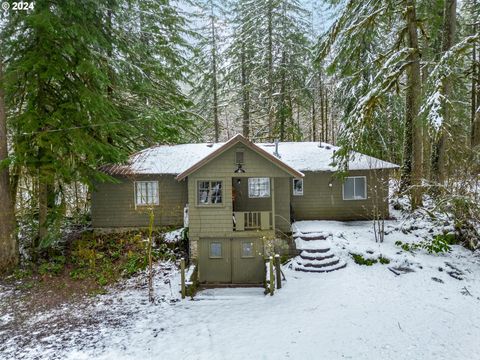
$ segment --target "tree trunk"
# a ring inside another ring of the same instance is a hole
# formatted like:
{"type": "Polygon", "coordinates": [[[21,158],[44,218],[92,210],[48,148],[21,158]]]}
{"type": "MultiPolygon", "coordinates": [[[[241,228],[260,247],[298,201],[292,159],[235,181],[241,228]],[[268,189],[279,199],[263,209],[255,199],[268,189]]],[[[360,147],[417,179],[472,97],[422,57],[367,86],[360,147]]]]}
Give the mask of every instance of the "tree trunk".
{"type": "Polygon", "coordinates": [[[315,102],[315,98],[313,95],[312,104],[312,128],[311,126],[312,132],[311,141],[315,142],[316,140],[316,130],[317,132],[316,125],[316,113],[315,102]]]}
{"type": "MultiPolygon", "coordinates": [[[[15,231],[14,205],[11,198],[9,168],[8,165],[0,168],[0,274],[11,271],[18,264],[18,254],[15,231]]],[[[6,114],[4,89],[0,87],[0,162],[6,160],[8,156],[6,114]]],[[[3,84],[3,59],[0,58],[0,84],[3,84]]]]}
{"type": "Polygon", "coordinates": [[[422,205],[422,194],[421,181],[422,177],[423,133],[423,127],[421,119],[419,115],[419,103],[421,91],[420,56],[418,41],[416,11],[416,5],[414,0],[406,0],[406,17],[408,40],[408,44],[412,51],[409,57],[409,64],[407,71],[406,106],[404,152],[404,156],[402,170],[402,190],[409,186],[410,188],[412,210],[422,205]]]}
{"type": "MultiPolygon", "coordinates": [[[[430,135],[428,131],[424,131],[423,138],[423,177],[428,180],[431,180],[431,168],[432,160],[431,162],[432,156],[432,140],[430,135]]],[[[428,80],[428,77],[430,69],[428,65],[424,64],[422,71],[422,86],[421,84],[422,92],[422,99],[424,94],[426,85],[428,80]]]]}
{"type": "Polygon", "coordinates": [[[215,138],[215,142],[219,142],[219,129],[218,106],[218,91],[217,68],[217,51],[216,38],[214,16],[213,1],[211,4],[211,45],[212,67],[212,76],[213,98],[213,112],[214,124],[215,138]]]}
{"type": "Polygon", "coordinates": [[[321,130],[320,142],[325,142],[325,126],[324,107],[324,103],[323,84],[321,76],[320,78],[319,94],[320,100],[320,114],[321,130]]]}
{"type": "MultiPolygon", "coordinates": [[[[435,144],[432,156],[432,179],[441,185],[445,182],[446,170],[446,161],[447,135],[450,129],[451,121],[451,105],[447,102],[451,98],[452,88],[452,84],[451,77],[447,77],[443,81],[442,93],[443,97],[442,104],[443,122],[438,136],[438,140],[435,144]]],[[[442,46],[442,52],[445,53],[453,46],[456,28],[456,0],[445,0],[444,16],[444,20],[442,46]]]]}
{"type": "Polygon", "coordinates": [[[324,113],[325,129],[325,134],[324,139],[325,137],[325,142],[329,143],[329,133],[328,135],[329,130],[328,111],[328,92],[326,86],[324,89],[324,98],[325,96],[324,103],[324,107],[325,115],[324,113]]]}
{"type": "Polygon", "coordinates": [[[245,43],[242,40],[241,59],[241,74],[242,96],[242,115],[243,119],[242,124],[243,136],[248,139],[250,136],[250,100],[249,79],[248,74],[245,43]]]}
{"type": "Polygon", "coordinates": [[[273,140],[274,113],[273,112],[273,7],[272,0],[268,0],[267,7],[267,26],[268,36],[267,45],[268,77],[268,101],[267,105],[268,117],[268,133],[269,141],[273,140]]]}
{"type": "MultiPolygon", "coordinates": [[[[472,51],[472,74],[471,97],[471,148],[473,149],[480,145],[480,73],[478,64],[477,53],[477,46],[475,42],[472,51]]],[[[478,15],[473,17],[472,33],[473,35],[477,34],[478,30],[478,15]]],[[[475,11],[477,2],[473,0],[473,6],[472,4],[473,11],[475,11]]]]}

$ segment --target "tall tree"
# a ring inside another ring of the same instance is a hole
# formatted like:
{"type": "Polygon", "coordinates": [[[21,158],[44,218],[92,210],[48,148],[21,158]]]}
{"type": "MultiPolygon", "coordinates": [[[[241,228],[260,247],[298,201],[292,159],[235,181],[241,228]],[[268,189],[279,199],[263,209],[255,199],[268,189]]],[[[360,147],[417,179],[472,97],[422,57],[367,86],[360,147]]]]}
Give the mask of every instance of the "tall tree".
{"type": "MultiPolygon", "coordinates": [[[[193,86],[190,93],[195,105],[194,109],[196,113],[206,120],[202,127],[206,130],[211,130],[213,127],[213,141],[218,142],[221,134],[220,113],[220,105],[225,102],[225,95],[223,89],[223,75],[222,71],[223,61],[222,47],[225,41],[221,29],[222,25],[225,21],[225,11],[220,1],[216,0],[200,0],[195,3],[197,11],[194,14],[198,28],[197,32],[198,38],[196,44],[196,55],[194,59],[194,63],[196,70],[194,77],[193,86]]],[[[210,140],[207,135],[210,131],[203,131],[203,139],[210,140]]]]}
{"type": "Polygon", "coordinates": [[[15,233],[14,205],[11,198],[8,154],[7,131],[7,122],[5,102],[5,91],[3,87],[4,83],[3,74],[3,60],[0,55],[0,274],[12,270],[14,266],[18,263],[18,252],[15,233]]]}
{"type": "Polygon", "coordinates": [[[423,157],[423,124],[419,113],[420,109],[421,84],[420,61],[420,52],[417,29],[418,20],[416,14],[416,4],[415,0],[406,0],[405,4],[406,8],[406,15],[405,13],[407,32],[408,44],[410,52],[407,59],[409,63],[406,72],[407,79],[406,94],[406,109],[404,147],[403,176],[402,180],[412,187],[411,196],[411,204],[413,209],[422,205],[422,191],[421,189],[423,157]]]}
{"type": "MultiPolygon", "coordinates": [[[[452,107],[450,103],[450,100],[452,96],[452,76],[451,75],[444,77],[440,94],[441,96],[441,104],[443,121],[440,128],[437,141],[434,146],[434,150],[432,156],[432,173],[436,182],[443,184],[445,180],[446,172],[446,150],[452,119],[452,107]]],[[[442,44],[442,52],[445,53],[449,51],[454,44],[454,41],[456,29],[456,0],[445,0],[444,11],[444,18],[442,44]]]]}
{"type": "Polygon", "coordinates": [[[398,8],[398,3],[390,1],[380,1],[360,2],[351,0],[344,7],[342,13],[333,26],[319,42],[318,61],[328,61],[327,69],[342,79],[340,90],[343,99],[343,131],[338,142],[343,148],[336,153],[337,162],[345,169],[352,149],[378,156],[378,148],[372,147],[372,138],[378,138],[384,122],[379,119],[388,119],[388,110],[384,105],[392,102],[391,97],[393,93],[397,98],[404,97],[405,109],[403,124],[404,134],[404,148],[402,170],[402,182],[405,188],[409,188],[413,207],[421,203],[421,191],[420,182],[422,174],[422,127],[419,114],[420,98],[420,49],[418,43],[416,8],[416,1],[404,1],[402,7],[398,8]],[[406,75],[407,83],[403,88],[401,79],[406,75]]]}
{"type": "Polygon", "coordinates": [[[184,31],[185,21],[167,1],[130,1],[112,0],[104,4],[84,1],[80,6],[75,0],[57,1],[38,0],[30,13],[11,13],[6,30],[6,51],[9,55],[6,76],[7,98],[12,111],[11,125],[15,130],[15,165],[24,167],[26,173],[38,182],[37,203],[39,246],[45,246],[55,239],[54,230],[57,218],[58,190],[61,185],[79,181],[87,184],[107,178],[97,170],[100,164],[124,161],[131,151],[162,141],[178,141],[191,126],[185,111],[188,103],[180,87],[188,72],[185,50],[188,46],[184,31]]]}
{"type": "MultiPolygon", "coordinates": [[[[471,96],[471,131],[470,140],[472,149],[474,149],[480,145],[480,61],[478,53],[479,51],[479,47],[477,43],[474,43],[472,49],[472,57],[471,96]]],[[[472,35],[478,34],[479,24],[480,3],[476,0],[470,2],[470,14],[472,35]]]]}

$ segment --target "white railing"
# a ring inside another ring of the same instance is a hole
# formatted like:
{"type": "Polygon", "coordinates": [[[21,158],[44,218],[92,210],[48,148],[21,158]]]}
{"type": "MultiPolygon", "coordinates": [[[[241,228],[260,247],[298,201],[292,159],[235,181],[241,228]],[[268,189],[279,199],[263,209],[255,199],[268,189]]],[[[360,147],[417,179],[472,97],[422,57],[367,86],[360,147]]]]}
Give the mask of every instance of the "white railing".
{"type": "Polygon", "coordinates": [[[244,212],[240,211],[241,212],[234,212],[234,216],[233,221],[235,231],[256,230],[268,230],[272,228],[271,219],[271,211],[248,211],[244,212]]]}

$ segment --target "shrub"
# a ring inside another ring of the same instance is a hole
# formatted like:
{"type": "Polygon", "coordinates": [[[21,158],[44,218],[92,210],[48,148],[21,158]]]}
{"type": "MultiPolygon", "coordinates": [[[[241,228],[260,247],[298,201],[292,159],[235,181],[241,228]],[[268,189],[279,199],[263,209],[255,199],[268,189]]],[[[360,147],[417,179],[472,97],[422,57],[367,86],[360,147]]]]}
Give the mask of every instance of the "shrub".
{"type": "Polygon", "coordinates": [[[381,255],[378,259],[381,264],[389,264],[390,262],[390,260],[389,259],[382,256],[381,255]]]}
{"type": "Polygon", "coordinates": [[[66,260],[64,256],[56,256],[51,259],[51,261],[43,263],[39,266],[38,271],[40,275],[56,275],[60,274],[63,270],[65,265],[66,260]]]}
{"type": "Polygon", "coordinates": [[[454,234],[446,234],[444,235],[435,235],[432,239],[428,240],[423,240],[417,243],[404,243],[401,241],[396,241],[394,245],[400,246],[404,251],[408,251],[412,252],[419,249],[423,249],[430,253],[443,253],[451,251],[451,245],[455,238],[454,234]]]}
{"type": "Polygon", "coordinates": [[[364,258],[361,254],[354,254],[352,253],[351,255],[355,262],[356,263],[360,265],[370,266],[378,262],[377,261],[376,259],[368,259],[364,258]]]}

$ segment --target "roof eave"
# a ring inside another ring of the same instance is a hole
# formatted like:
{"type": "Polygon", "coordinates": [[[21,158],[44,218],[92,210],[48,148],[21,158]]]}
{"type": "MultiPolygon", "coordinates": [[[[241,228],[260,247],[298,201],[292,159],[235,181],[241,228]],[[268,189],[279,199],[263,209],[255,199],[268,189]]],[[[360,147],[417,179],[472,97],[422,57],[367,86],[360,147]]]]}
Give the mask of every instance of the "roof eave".
{"type": "Polygon", "coordinates": [[[305,177],[303,173],[291,167],[278,158],[271,154],[266,151],[257,145],[247,139],[240,134],[237,134],[220,147],[181,173],[175,178],[179,181],[184,179],[218,156],[232,147],[236,144],[240,142],[252,150],[256,152],[268,160],[274,163],[288,173],[295,177],[301,178],[305,177]]]}

